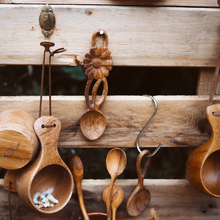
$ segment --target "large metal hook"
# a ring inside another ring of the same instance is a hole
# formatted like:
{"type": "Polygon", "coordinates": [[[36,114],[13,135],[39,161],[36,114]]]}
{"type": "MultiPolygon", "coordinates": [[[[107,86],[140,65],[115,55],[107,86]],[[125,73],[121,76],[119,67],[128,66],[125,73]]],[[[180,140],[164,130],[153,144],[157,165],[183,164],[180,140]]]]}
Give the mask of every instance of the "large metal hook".
{"type": "MultiPolygon", "coordinates": [[[[139,140],[144,131],[155,115],[157,111],[157,107],[158,108],[156,99],[153,96],[149,95],[145,95],[149,97],[153,100],[155,107],[155,109],[153,114],[146,124],[137,137],[136,141],[136,145],[137,149],[139,152],[140,154],[141,152],[139,145],[139,140]]],[[[156,149],[155,148],[154,152],[146,156],[147,157],[153,157],[158,151],[160,149],[162,145],[162,143],[160,143],[156,149]]]]}

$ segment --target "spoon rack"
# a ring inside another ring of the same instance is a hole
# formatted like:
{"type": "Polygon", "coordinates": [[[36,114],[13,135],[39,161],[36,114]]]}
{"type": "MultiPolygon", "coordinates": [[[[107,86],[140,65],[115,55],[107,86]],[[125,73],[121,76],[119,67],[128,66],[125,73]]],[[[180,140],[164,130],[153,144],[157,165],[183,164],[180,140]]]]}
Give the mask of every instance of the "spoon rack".
{"type": "MultiPolygon", "coordinates": [[[[108,33],[109,39],[108,47],[112,54],[114,66],[159,67],[199,67],[197,94],[192,96],[155,96],[158,103],[158,112],[146,131],[146,135],[141,136],[140,145],[149,149],[157,146],[161,141],[164,147],[188,147],[192,148],[202,145],[209,140],[211,131],[205,113],[208,102],[209,88],[218,54],[220,42],[219,33],[220,11],[216,0],[181,0],[153,1],[149,0],[125,1],[95,0],[85,1],[74,0],[56,1],[49,1],[57,18],[51,39],[58,46],[64,46],[67,52],[53,57],[53,65],[71,65],[82,64],[84,56],[89,51],[91,35],[96,30],[102,28],[108,33]]],[[[108,96],[100,109],[106,118],[107,124],[105,132],[98,140],[92,141],[87,140],[81,133],[78,122],[87,108],[85,101],[85,96],[53,96],[53,115],[61,120],[62,126],[58,144],[58,148],[113,148],[118,147],[135,148],[135,139],[153,112],[154,108],[150,99],[144,96],[108,96]]],[[[36,4],[29,0],[16,0],[10,1],[2,0],[0,6],[0,65],[41,65],[42,59],[42,48],[38,45],[44,38],[38,19],[39,15],[39,9],[45,4],[45,0],[39,0],[36,4]]],[[[183,219],[218,220],[220,213],[220,199],[209,197],[198,192],[192,187],[186,179],[179,180],[149,179],[146,175],[145,184],[151,195],[151,200],[148,208],[140,215],[134,218],[138,220],[146,220],[154,208],[159,219],[179,220],[183,219]]],[[[82,186],[85,203],[88,212],[98,211],[105,212],[106,208],[102,198],[102,192],[111,180],[99,180],[82,180],[82,186]]],[[[8,109],[20,109],[26,111],[36,119],[38,118],[38,111],[39,97],[15,96],[17,97],[0,97],[0,108],[1,112],[8,109]]],[[[120,186],[125,193],[123,202],[117,211],[117,216],[124,220],[132,219],[126,212],[126,203],[137,183],[137,179],[132,180],[116,180],[116,185],[120,186]]],[[[70,201],[62,210],[49,216],[54,220],[63,219],[69,219],[75,207],[80,208],[75,191],[70,201]]],[[[17,212],[17,219],[21,220],[34,218],[44,220],[48,219],[48,215],[34,211],[21,202],[17,212]]],[[[7,192],[3,187],[3,180],[1,180],[0,195],[0,218],[9,219],[9,214],[7,208],[7,192]]],[[[14,208],[18,198],[17,193],[11,193],[11,202],[14,208]]],[[[48,97],[43,97],[43,105],[47,106],[48,97]]],[[[41,114],[47,114],[48,110],[46,106],[41,114]]],[[[216,103],[220,103],[220,98],[215,96],[216,103]]],[[[216,92],[220,95],[220,86],[216,92]]],[[[117,76],[110,75],[117,81],[117,76]]]]}

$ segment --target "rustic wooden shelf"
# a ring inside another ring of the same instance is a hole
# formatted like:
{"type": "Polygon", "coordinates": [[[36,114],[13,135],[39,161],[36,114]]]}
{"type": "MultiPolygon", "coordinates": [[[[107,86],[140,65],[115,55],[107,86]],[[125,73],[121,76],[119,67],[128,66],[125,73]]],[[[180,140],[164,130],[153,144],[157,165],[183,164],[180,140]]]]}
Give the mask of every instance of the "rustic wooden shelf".
{"type": "MultiPolygon", "coordinates": [[[[180,220],[184,219],[207,220],[207,219],[214,220],[218,219],[220,212],[219,208],[220,204],[220,200],[216,198],[206,196],[199,193],[189,184],[187,180],[151,180],[145,179],[145,186],[151,191],[151,201],[149,206],[139,217],[130,217],[126,211],[126,206],[127,200],[137,183],[137,180],[116,180],[116,185],[120,186],[124,190],[125,198],[122,204],[118,209],[117,216],[124,220],[129,220],[133,219],[142,220],[146,220],[148,216],[151,216],[150,210],[154,208],[159,219],[180,220]]],[[[83,180],[82,185],[86,208],[90,212],[98,211],[101,212],[106,212],[106,208],[104,203],[102,200],[102,192],[106,186],[110,184],[110,179],[108,180],[83,180]]],[[[45,220],[52,217],[54,220],[63,219],[70,219],[71,215],[73,211],[79,209],[79,205],[76,193],[76,191],[74,191],[72,198],[66,207],[59,212],[48,216],[48,215],[40,213],[31,209],[21,202],[18,208],[17,215],[17,219],[28,220],[28,219],[39,220],[37,219],[45,220]]],[[[0,219],[9,219],[7,193],[7,192],[1,185],[0,190],[0,211],[1,215],[0,219]]],[[[11,193],[12,211],[14,209],[18,200],[17,193],[11,193]]]]}

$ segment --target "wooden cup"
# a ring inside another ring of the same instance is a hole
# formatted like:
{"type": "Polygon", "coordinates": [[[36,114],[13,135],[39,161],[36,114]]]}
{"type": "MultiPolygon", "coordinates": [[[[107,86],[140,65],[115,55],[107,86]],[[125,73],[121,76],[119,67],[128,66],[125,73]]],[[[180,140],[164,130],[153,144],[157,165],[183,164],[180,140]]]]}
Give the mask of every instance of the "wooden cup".
{"type": "Polygon", "coordinates": [[[214,112],[220,112],[220,104],[214,104],[207,107],[206,112],[207,118],[210,123],[212,130],[212,134],[210,140],[205,144],[201,146],[194,149],[189,155],[186,165],[186,175],[188,179],[192,186],[202,193],[216,197],[220,197],[220,147],[219,143],[220,137],[220,115],[216,116],[214,112]]]}
{"type": "Polygon", "coordinates": [[[61,127],[61,122],[56,118],[52,116],[45,116],[36,120],[34,127],[36,133],[40,140],[41,144],[41,149],[40,153],[34,162],[25,167],[22,171],[17,177],[16,182],[17,191],[21,199],[32,208],[46,214],[51,214],[61,210],[68,202],[72,195],[74,185],[73,180],[72,174],[66,164],[64,163],[59,154],[57,148],[58,139],[61,127]],[[52,207],[41,208],[35,205],[32,197],[38,192],[44,194],[50,194],[54,196],[59,202],[52,207]]]}
{"type": "Polygon", "coordinates": [[[7,110],[0,113],[0,167],[11,170],[19,169],[23,167],[28,164],[35,155],[37,151],[39,143],[36,135],[34,129],[34,125],[35,119],[31,115],[24,111],[17,109],[10,109],[12,110],[7,110]]]}

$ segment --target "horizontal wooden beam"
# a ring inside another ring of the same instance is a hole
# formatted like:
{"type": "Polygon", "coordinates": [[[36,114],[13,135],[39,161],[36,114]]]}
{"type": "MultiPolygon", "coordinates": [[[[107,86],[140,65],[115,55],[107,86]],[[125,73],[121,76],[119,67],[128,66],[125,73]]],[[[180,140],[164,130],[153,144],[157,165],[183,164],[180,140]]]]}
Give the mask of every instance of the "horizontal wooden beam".
{"type": "MultiPolygon", "coordinates": [[[[217,198],[208,197],[201,194],[191,187],[187,180],[151,180],[145,179],[145,187],[151,192],[151,199],[148,208],[140,215],[134,218],[138,220],[145,220],[151,215],[151,211],[154,209],[158,218],[158,219],[181,220],[183,219],[198,220],[215,220],[219,219],[220,211],[218,207],[220,206],[220,200],[217,198]]],[[[106,208],[104,203],[102,200],[102,192],[106,186],[110,185],[110,180],[83,180],[82,184],[83,194],[87,211],[90,212],[106,212],[106,208]]],[[[47,220],[49,217],[54,220],[65,219],[70,219],[73,211],[80,209],[75,190],[72,197],[67,205],[59,212],[49,216],[45,214],[40,213],[29,208],[21,201],[19,204],[17,212],[17,219],[28,220],[28,219],[37,220],[47,220]]],[[[125,193],[125,197],[123,203],[119,207],[117,211],[117,216],[124,220],[128,220],[132,218],[127,214],[126,207],[127,200],[137,184],[137,180],[116,180],[115,184],[121,187],[125,193]]],[[[9,220],[9,215],[7,195],[7,192],[1,185],[0,190],[0,211],[2,219],[9,220]]],[[[17,193],[11,193],[12,212],[14,210],[18,200],[17,193]]]]}
{"type": "MultiPolygon", "coordinates": [[[[56,96],[52,98],[52,115],[60,119],[62,126],[59,142],[59,147],[63,148],[94,148],[131,147],[135,147],[135,141],[139,133],[154,112],[154,105],[152,101],[149,97],[139,96],[108,96],[100,109],[106,118],[107,122],[107,126],[105,132],[102,137],[95,141],[88,141],[82,134],[79,127],[79,120],[87,109],[84,96],[56,96]]],[[[162,142],[164,147],[190,147],[198,146],[208,141],[211,130],[208,122],[206,118],[205,111],[208,104],[208,96],[155,96],[158,103],[158,109],[157,113],[142,136],[139,143],[141,147],[155,147],[162,142]]],[[[39,97],[0,97],[0,107],[1,111],[9,109],[20,109],[28,112],[36,118],[38,118],[39,97]]],[[[48,97],[44,97],[43,104],[43,114],[48,116],[48,97]]],[[[213,98],[219,102],[220,97],[213,98]]]]}
{"type": "Polygon", "coordinates": [[[90,5],[94,4],[97,5],[101,4],[110,5],[137,5],[158,6],[173,6],[178,7],[176,6],[181,6],[188,7],[186,6],[193,7],[219,7],[217,3],[217,0],[193,0],[195,1],[189,0],[168,0],[164,1],[146,0],[134,0],[136,1],[130,0],[121,0],[117,1],[113,0],[83,0],[85,1],[77,0],[64,0],[66,1],[58,0],[48,0],[50,1],[44,0],[38,0],[40,1],[34,0],[0,0],[0,3],[9,4],[60,4],[80,4],[84,5],[85,4],[90,5]]]}
{"type": "MultiPolygon", "coordinates": [[[[158,7],[111,6],[65,5],[52,5],[56,18],[56,27],[50,40],[56,43],[54,49],[61,47],[68,49],[65,53],[55,55],[52,61],[54,65],[74,65],[83,61],[85,53],[88,53],[91,45],[91,38],[94,31],[98,29],[105,29],[109,36],[109,49],[112,53],[113,61],[114,65],[119,66],[180,66],[203,67],[215,67],[220,45],[219,31],[220,9],[210,8],[158,7]]],[[[39,45],[44,39],[38,20],[42,5],[24,5],[0,4],[0,40],[1,44],[0,51],[0,64],[25,64],[41,65],[43,57],[43,48],[39,45]]]]}

